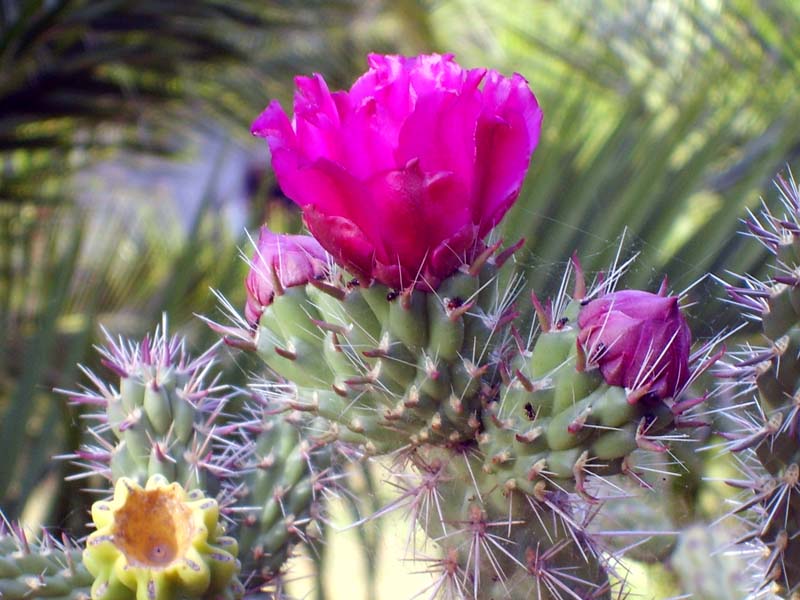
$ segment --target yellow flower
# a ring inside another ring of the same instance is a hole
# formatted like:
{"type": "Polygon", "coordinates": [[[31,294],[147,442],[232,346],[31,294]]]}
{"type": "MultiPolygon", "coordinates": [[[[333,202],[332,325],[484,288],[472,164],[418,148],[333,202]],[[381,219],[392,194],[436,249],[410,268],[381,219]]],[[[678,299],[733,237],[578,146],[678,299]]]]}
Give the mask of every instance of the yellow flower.
{"type": "Polygon", "coordinates": [[[240,567],[237,559],[238,545],[233,538],[223,536],[224,530],[218,521],[219,511],[216,501],[205,497],[198,489],[188,492],[176,483],[169,483],[163,476],[155,475],[148,480],[144,488],[128,478],[119,478],[112,500],[93,503],[92,518],[97,530],[89,536],[83,557],[85,566],[95,578],[92,588],[92,600],[210,600],[239,598],[242,594],[242,587],[237,578],[240,567]]]}

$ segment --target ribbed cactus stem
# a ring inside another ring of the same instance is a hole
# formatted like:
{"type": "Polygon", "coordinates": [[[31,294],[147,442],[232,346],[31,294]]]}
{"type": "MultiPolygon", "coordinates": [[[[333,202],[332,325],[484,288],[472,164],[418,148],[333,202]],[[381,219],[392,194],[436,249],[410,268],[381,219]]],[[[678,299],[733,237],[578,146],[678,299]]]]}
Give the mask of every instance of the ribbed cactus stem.
{"type": "Polygon", "coordinates": [[[297,543],[312,542],[318,528],[316,521],[324,511],[323,502],[325,495],[334,487],[330,479],[331,449],[325,445],[316,446],[301,438],[301,426],[312,427],[302,413],[275,414],[273,401],[256,393],[237,419],[216,432],[229,445],[243,450],[228,461],[227,468],[239,475],[225,482],[225,495],[235,501],[234,511],[239,525],[237,533],[243,570],[249,575],[248,588],[252,590],[281,589],[284,565],[297,543]]]}
{"type": "Polygon", "coordinates": [[[730,439],[728,446],[731,451],[749,453],[763,469],[762,473],[746,470],[747,479],[730,482],[748,493],[739,511],[755,507],[758,511],[757,526],[748,539],[760,540],[763,545],[763,575],[755,586],[757,590],[769,589],[785,598],[800,598],[800,406],[800,364],[797,360],[800,348],[800,192],[794,179],[777,178],[782,208],[780,216],[765,208],[759,216],[752,215],[747,224],[752,235],[775,255],[775,263],[771,279],[765,282],[744,276],[742,285],[727,288],[733,300],[754,318],[760,319],[766,344],[761,347],[748,346],[739,353],[738,360],[717,371],[720,377],[733,380],[748,394],[757,393],[758,410],[744,418],[734,415],[738,427],[746,426],[725,435],[730,439]]]}
{"type": "Polygon", "coordinates": [[[42,598],[57,600],[89,600],[91,583],[93,579],[82,563],[81,550],[66,537],[60,540],[55,539],[45,532],[40,539],[30,539],[20,527],[6,524],[0,519],[0,597],[4,600],[22,600],[42,598]]]}
{"type": "Polygon", "coordinates": [[[417,453],[414,462],[422,477],[419,486],[405,491],[406,503],[414,506],[418,522],[450,560],[440,563],[439,578],[457,577],[466,597],[475,598],[538,598],[556,600],[572,597],[605,599],[611,597],[608,577],[599,548],[585,530],[590,514],[578,499],[562,491],[547,490],[543,482],[537,488],[535,494],[529,495],[515,488],[513,480],[498,488],[494,478],[482,470],[482,462],[475,448],[466,447],[455,449],[429,447],[417,453]]]}
{"type": "Polygon", "coordinates": [[[168,336],[165,323],[152,337],[148,335],[139,344],[107,335],[107,346],[100,349],[103,364],[117,377],[117,385],[107,383],[87,369],[83,370],[94,387],[76,391],[63,391],[74,405],[99,407],[103,412],[91,415],[98,423],[95,431],[110,430],[112,439],[98,433],[74,454],[68,456],[88,474],[101,473],[113,482],[124,476],[143,485],[152,475],[160,475],[171,481],[177,481],[188,489],[209,489],[208,473],[217,474],[217,465],[207,460],[214,424],[227,399],[227,387],[219,384],[212,371],[215,358],[216,346],[195,359],[188,356],[183,338],[168,336]]]}

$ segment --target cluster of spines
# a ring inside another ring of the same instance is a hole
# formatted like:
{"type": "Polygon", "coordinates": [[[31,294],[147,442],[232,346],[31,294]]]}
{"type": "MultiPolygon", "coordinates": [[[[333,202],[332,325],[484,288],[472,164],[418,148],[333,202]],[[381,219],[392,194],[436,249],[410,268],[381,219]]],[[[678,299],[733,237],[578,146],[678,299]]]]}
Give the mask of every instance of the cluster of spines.
{"type": "Polygon", "coordinates": [[[31,539],[24,531],[21,526],[0,520],[0,597],[4,600],[20,600],[42,598],[48,598],[54,600],[89,600],[92,578],[81,562],[81,549],[71,540],[63,535],[59,540],[46,531],[42,532],[38,539],[31,539]]]}
{"type": "Polygon", "coordinates": [[[750,319],[759,323],[766,343],[756,346],[749,344],[732,354],[732,359],[717,370],[722,388],[731,390],[742,400],[736,410],[727,410],[726,414],[734,425],[725,433],[727,450],[740,454],[739,465],[744,477],[728,483],[743,490],[743,496],[734,513],[743,517],[747,510],[755,516],[749,520],[749,532],[740,538],[739,543],[757,544],[760,573],[751,595],[755,598],[764,593],[777,593],[786,598],[800,597],[800,423],[800,246],[800,192],[794,179],[779,177],[776,181],[783,212],[777,215],[764,204],[759,215],[752,213],[746,222],[749,232],[776,258],[771,277],[765,283],[751,276],[743,276],[740,285],[726,286],[731,300],[750,319]]]}

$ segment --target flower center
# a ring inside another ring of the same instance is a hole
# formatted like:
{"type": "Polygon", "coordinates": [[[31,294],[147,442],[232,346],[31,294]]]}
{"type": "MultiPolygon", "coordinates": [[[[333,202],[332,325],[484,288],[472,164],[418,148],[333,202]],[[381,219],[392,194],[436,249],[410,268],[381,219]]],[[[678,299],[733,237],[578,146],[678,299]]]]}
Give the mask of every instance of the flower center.
{"type": "Polygon", "coordinates": [[[141,490],[131,489],[125,504],[114,513],[113,537],[115,546],[127,557],[129,563],[151,568],[160,568],[165,567],[184,554],[190,545],[193,533],[190,508],[181,500],[176,490],[168,487],[151,490],[141,490]]]}

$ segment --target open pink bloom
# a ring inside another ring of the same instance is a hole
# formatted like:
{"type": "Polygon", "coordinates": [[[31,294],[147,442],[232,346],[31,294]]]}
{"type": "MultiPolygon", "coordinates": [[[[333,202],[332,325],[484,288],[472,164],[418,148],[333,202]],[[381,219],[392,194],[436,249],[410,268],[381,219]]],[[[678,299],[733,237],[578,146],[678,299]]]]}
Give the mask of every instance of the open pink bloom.
{"type": "Polygon", "coordinates": [[[578,343],[586,356],[588,365],[599,367],[606,383],[630,389],[631,398],[637,399],[647,394],[660,399],[672,397],[680,391],[690,377],[689,360],[691,341],[691,332],[680,310],[677,296],[667,297],[642,291],[627,290],[607,294],[588,303],[582,310],[578,318],[579,332],[578,343]]]}
{"type": "Polygon", "coordinates": [[[369,55],[369,70],[347,91],[330,92],[322,76],[297,77],[292,121],[274,100],[252,125],[252,134],[267,138],[277,179],[285,194],[302,207],[307,227],[337,262],[367,282],[375,279],[392,287],[432,288],[483,249],[482,239],[497,225],[517,197],[539,137],[542,113],[525,79],[517,74],[507,78],[493,70],[461,68],[449,54],[412,57],[369,55]]]}
{"type": "Polygon", "coordinates": [[[250,324],[257,324],[265,308],[271,304],[276,293],[280,293],[283,289],[295,286],[304,285],[309,281],[325,274],[328,266],[328,256],[316,240],[310,236],[302,235],[275,234],[266,227],[261,227],[258,242],[251,263],[250,270],[245,281],[247,292],[247,302],[245,308],[245,317],[250,324]]]}

